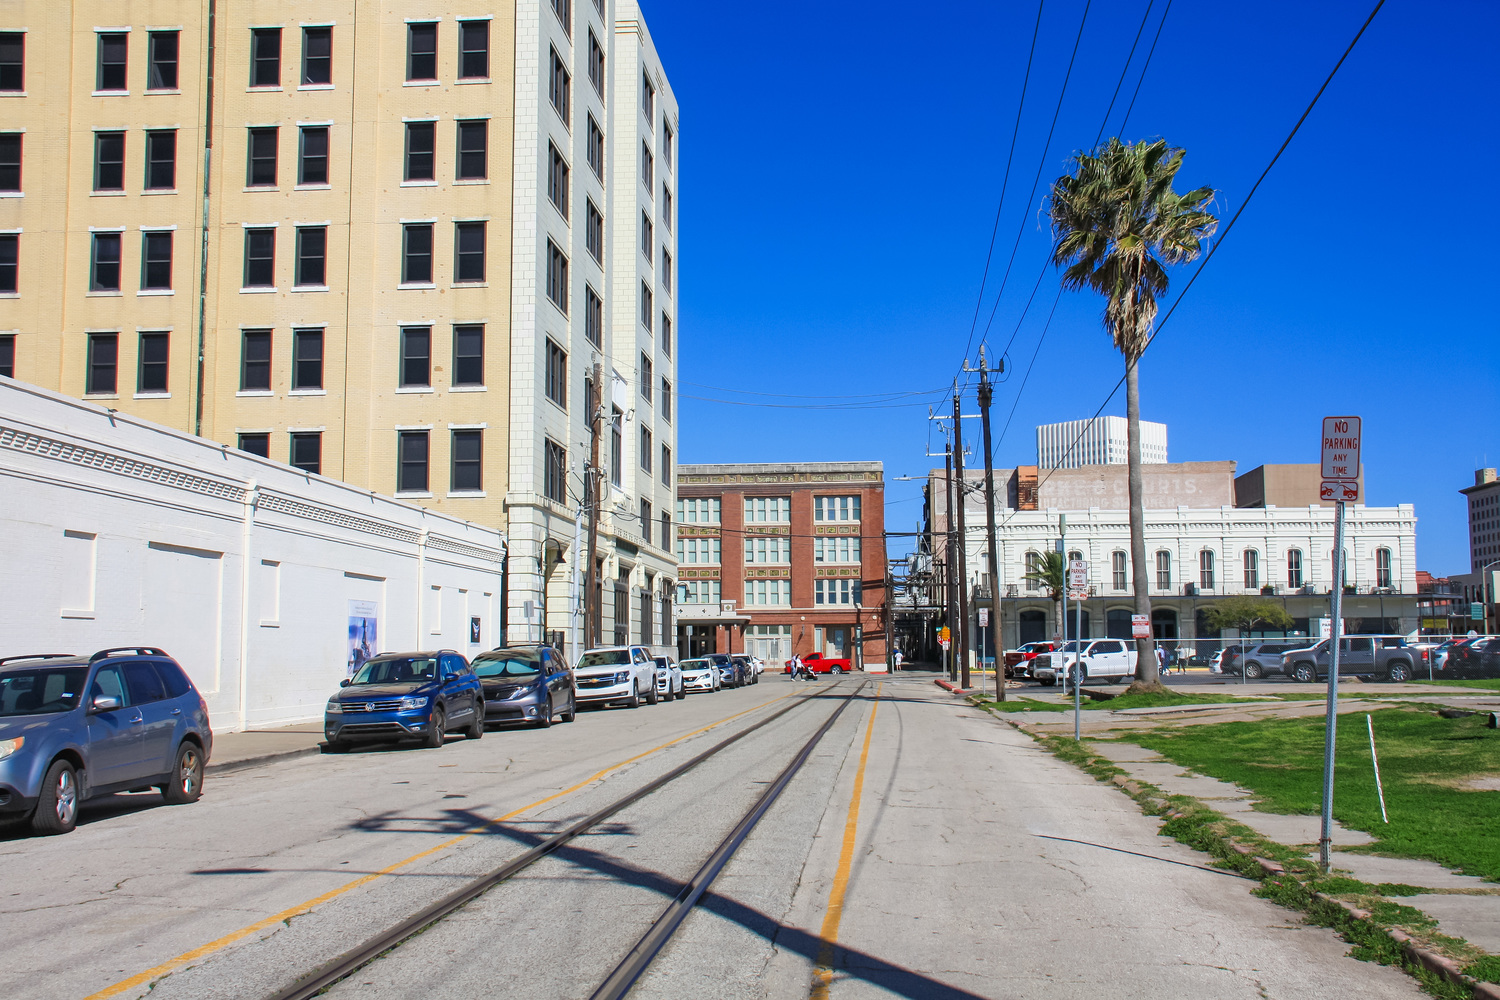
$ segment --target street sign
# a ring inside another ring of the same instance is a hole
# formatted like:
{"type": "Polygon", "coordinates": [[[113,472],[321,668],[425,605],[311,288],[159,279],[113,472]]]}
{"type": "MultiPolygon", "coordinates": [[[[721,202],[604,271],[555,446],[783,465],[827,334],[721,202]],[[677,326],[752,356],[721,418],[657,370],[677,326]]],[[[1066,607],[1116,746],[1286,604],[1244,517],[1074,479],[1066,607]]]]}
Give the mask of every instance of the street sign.
{"type": "Polygon", "coordinates": [[[1087,579],[1089,564],[1087,560],[1079,559],[1069,560],[1068,569],[1068,587],[1075,590],[1086,589],[1088,584],[1087,579]]]}
{"type": "Polygon", "coordinates": [[[946,638],[940,640],[940,644],[944,650],[948,650],[950,647],[950,641],[946,638]]]}
{"type": "Polygon", "coordinates": [[[1072,601],[1082,601],[1087,599],[1087,593],[1086,589],[1082,590],[1074,590],[1070,589],[1067,593],[1067,600],[1072,601]]]}
{"type": "Polygon", "coordinates": [[[1321,499],[1345,502],[1358,500],[1358,481],[1360,470],[1360,456],[1362,419],[1355,415],[1323,418],[1321,441],[1321,499]]]}
{"type": "Polygon", "coordinates": [[[978,610],[978,623],[981,628],[988,627],[989,621],[989,609],[983,608],[978,610]]]}
{"type": "Polygon", "coordinates": [[[1151,638],[1151,628],[1149,616],[1143,615],[1132,615],[1132,634],[1133,638],[1151,638]]]}
{"type": "Polygon", "coordinates": [[[1470,611],[1469,616],[1471,620],[1483,620],[1484,616],[1484,608],[1482,603],[1475,602],[1470,604],[1470,611]]]}
{"type": "Polygon", "coordinates": [[[938,632],[939,640],[946,646],[951,638],[951,633],[949,627],[945,625],[939,627],[938,632]]]}

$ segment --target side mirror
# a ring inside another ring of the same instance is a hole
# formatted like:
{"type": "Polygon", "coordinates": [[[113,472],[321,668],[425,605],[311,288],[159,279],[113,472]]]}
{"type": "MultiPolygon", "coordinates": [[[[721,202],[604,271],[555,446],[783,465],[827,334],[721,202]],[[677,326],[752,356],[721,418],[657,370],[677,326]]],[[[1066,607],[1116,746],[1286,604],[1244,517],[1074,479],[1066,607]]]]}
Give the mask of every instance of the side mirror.
{"type": "Polygon", "coordinates": [[[97,713],[118,710],[121,706],[121,701],[118,697],[102,695],[98,695],[93,700],[91,707],[91,711],[97,713]]]}
{"type": "Polygon", "coordinates": [[[351,678],[345,678],[340,681],[339,685],[341,688],[348,687],[351,683],[351,678]]]}

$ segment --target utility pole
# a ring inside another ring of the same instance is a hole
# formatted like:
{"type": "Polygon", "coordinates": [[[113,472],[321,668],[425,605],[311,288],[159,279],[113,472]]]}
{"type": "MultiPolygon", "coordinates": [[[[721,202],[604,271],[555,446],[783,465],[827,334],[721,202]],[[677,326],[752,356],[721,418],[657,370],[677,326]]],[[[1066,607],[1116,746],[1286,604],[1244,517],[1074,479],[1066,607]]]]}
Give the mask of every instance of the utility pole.
{"type": "Polygon", "coordinates": [[[591,455],[585,478],[585,499],[588,509],[588,529],[587,550],[581,556],[586,559],[584,609],[584,647],[589,650],[600,644],[596,629],[600,616],[596,558],[600,499],[603,477],[599,464],[599,458],[603,404],[602,364],[596,363],[593,368],[593,395],[590,419],[591,455]]]}
{"type": "MultiPolygon", "coordinates": [[[[1004,677],[1003,621],[1001,613],[1000,578],[998,572],[998,563],[993,460],[991,438],[990,416],[993,388],[989,380],[984,350],[981,345],[980,357],[978,397],[981,413],[984,453],[988,559],[988,570],[991,583],[991,605],[997,692],[997,701],[1006,702],[1006,691],[1004,677]]],[[[1004,372],[1004,358],[999,361],[998,372],[1004,372]]]]}
{"type": "Polygon", "coordinates": [[[947,508],[944,554],[945,572],[945,625],[949,633],[949,644],[948,648],[950,681],[956,683],[958,679],[956,653],[958,643],[957,614],[957,589],[954,571],[954,557],[956,549],[954,522],[953,450],[950,439],[945,454],[945,477],[947,508]]]}
{"type": "Polygon", "coordinates": [[[957,503],[956,507],[958,595],[960,626],[954,633],[954,648],[959,651],[960,675],[959,687],[967,690],[970,685],[969,653],[972,647],[972,637],[970,633],[970,613],[968,597],[966,550],[966,530],[964,510],[964,480],[960,406],[961,400],[955,378],[953,398],[954,412],[953,460],[956,479],[955,488],[957,503]]]}

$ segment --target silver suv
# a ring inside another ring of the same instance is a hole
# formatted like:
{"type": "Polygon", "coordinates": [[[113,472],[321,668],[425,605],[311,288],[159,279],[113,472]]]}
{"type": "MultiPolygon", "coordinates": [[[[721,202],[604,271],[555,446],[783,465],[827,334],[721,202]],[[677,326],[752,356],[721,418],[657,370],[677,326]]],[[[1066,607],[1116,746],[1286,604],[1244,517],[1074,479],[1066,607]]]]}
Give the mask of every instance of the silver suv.
{"type": "MultiPolygon", "coordinates": [[[[1415,655],[1403,636],[1387,635],[1358,635],[1341,637],[1339,676],[1360,676],[1388,682],[1405,682],[1412,678],[1415,655]]],[[[1330,664],[1330,640],[1325,639],[1309,647],[1288,651],[1282,655],[1288,671],[1295,680],[1306,683],[1326,679],[1330,664]]]]}
{"type": "Polygon", "coordinates": [[[1284,658],[1286,653],[1307,648],[1306,639],[1259,643],[1250,645],[1235,653],[1232,659],[1227,658],[1224,672],[1237,674],[1242,672],[1247,679],[1258,679],[1267,674],[1290,674],[1290,669],[1284,658]]]}

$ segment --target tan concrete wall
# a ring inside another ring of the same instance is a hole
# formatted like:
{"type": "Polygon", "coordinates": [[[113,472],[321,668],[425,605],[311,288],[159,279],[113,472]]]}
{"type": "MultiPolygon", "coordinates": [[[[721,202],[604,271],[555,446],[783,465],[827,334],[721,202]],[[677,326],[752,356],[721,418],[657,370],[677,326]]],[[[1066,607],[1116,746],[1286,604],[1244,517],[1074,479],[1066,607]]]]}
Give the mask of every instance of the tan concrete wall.
{"type": "MultiPolygon", "coordinates": [[[[1234,461],[1147,465],[1142,467],[1145,508],[1168,509],[1183,506],[1198,508],[1232,505],[1234,501],[1234,461]]],[[[1048,470],[1039,488],[1038,505],[1039,509],[1083,510],[1093,507],[1109,510],[1126,510],[1129,505],[1128,466],[1097,465],[1063,470],[1048,470]]]]}

